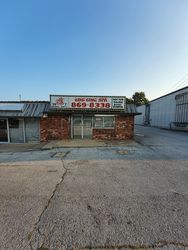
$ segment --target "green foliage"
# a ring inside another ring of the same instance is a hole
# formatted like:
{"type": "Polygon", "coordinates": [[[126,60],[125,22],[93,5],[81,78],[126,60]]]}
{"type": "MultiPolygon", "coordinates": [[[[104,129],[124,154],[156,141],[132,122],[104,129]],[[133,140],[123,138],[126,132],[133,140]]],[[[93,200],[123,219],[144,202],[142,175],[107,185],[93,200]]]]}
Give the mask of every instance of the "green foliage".
{"type": "Polygon", "coordinates": [[[134,102],[132,98],[126,98],[126,103],[129,104],[133,104],[134,102]]]}
{"type": "Polygon", "coordinates": [[[138,105],[147,104],[149,101],[146,97],[144,92],[135,92],[132,96],[132,98],[126,98],[128,104],[132,103],[138,105]]]}

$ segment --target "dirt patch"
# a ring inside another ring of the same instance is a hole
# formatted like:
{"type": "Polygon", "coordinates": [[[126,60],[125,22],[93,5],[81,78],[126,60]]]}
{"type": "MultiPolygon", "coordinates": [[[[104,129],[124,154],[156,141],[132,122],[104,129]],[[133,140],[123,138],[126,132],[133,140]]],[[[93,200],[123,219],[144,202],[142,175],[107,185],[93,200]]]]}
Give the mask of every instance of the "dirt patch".
{"type": "Polygon", "coordinates": [[[127,150],[117,150],[116,152],[121,155],[128,155],[129,153],[129,151],[127,150]]]}

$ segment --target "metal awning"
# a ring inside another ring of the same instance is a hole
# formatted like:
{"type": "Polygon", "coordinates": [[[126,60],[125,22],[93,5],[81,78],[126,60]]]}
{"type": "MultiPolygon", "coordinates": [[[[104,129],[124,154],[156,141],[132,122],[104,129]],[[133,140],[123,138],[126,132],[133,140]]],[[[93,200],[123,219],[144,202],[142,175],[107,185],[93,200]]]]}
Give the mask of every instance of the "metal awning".
{"type": "Polygon", "coordinates": [[[49,102],[0,102],[1,105],[4,106],[1,104],[5,104],[4,107],[6,108],[7,103],[13,107],[17,104],[23,104],[22,109],[18,110],[0,110],[0,117],[7,118],[19,118],[34,117],[32,118],[42,117],[44,112],[46,112],[49,108],[49,102]]]}

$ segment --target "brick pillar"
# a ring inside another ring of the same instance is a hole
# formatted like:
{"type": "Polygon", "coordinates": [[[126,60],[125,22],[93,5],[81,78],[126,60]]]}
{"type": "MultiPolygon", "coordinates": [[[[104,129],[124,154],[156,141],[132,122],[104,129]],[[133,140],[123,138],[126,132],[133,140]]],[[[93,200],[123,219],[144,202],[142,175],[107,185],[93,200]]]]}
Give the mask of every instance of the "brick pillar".
{"type": "Polygon", "coordinates": [[[41,142],[44,142],[50,140],[55,140],[70,139],[71,135],[71,130],[70,126],[71,126],[70,120],[70,116],[68,115],[65,115],[61,116],[50,116],[45,118],[41,118],[40,123],[40,132],[41,142]]]}
{"type": "Polygon", "coordinates": [[[134,116],[132,115],[128,115],[130,116],[116,116],[115,121],[115,135],[116,139],[132,139],[134,134],[134,116]]]}

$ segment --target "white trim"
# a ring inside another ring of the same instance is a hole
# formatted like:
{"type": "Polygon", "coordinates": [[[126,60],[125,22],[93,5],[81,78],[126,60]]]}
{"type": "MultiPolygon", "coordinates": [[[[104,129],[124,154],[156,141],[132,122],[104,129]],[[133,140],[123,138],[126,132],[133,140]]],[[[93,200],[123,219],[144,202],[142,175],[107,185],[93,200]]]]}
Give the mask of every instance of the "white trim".
{"type": "Polygon", "coordinates": [[[71,139],[73,139],[73,116],[71,114],[70,119],[71,132],[71,139]]]}
{"type": "Polygon", "coordinates": [[[25,123],[25,119],[23,118],[22,122],[23,120],[23,135],[24,143],[26,143],[26,136],[25,123]]]}
{"type": "Polygon", "coordinates": [[[10,143],[10,134],[9,121],[7,117],[7,131],[8,139],[8,143],[10,143]]]}

